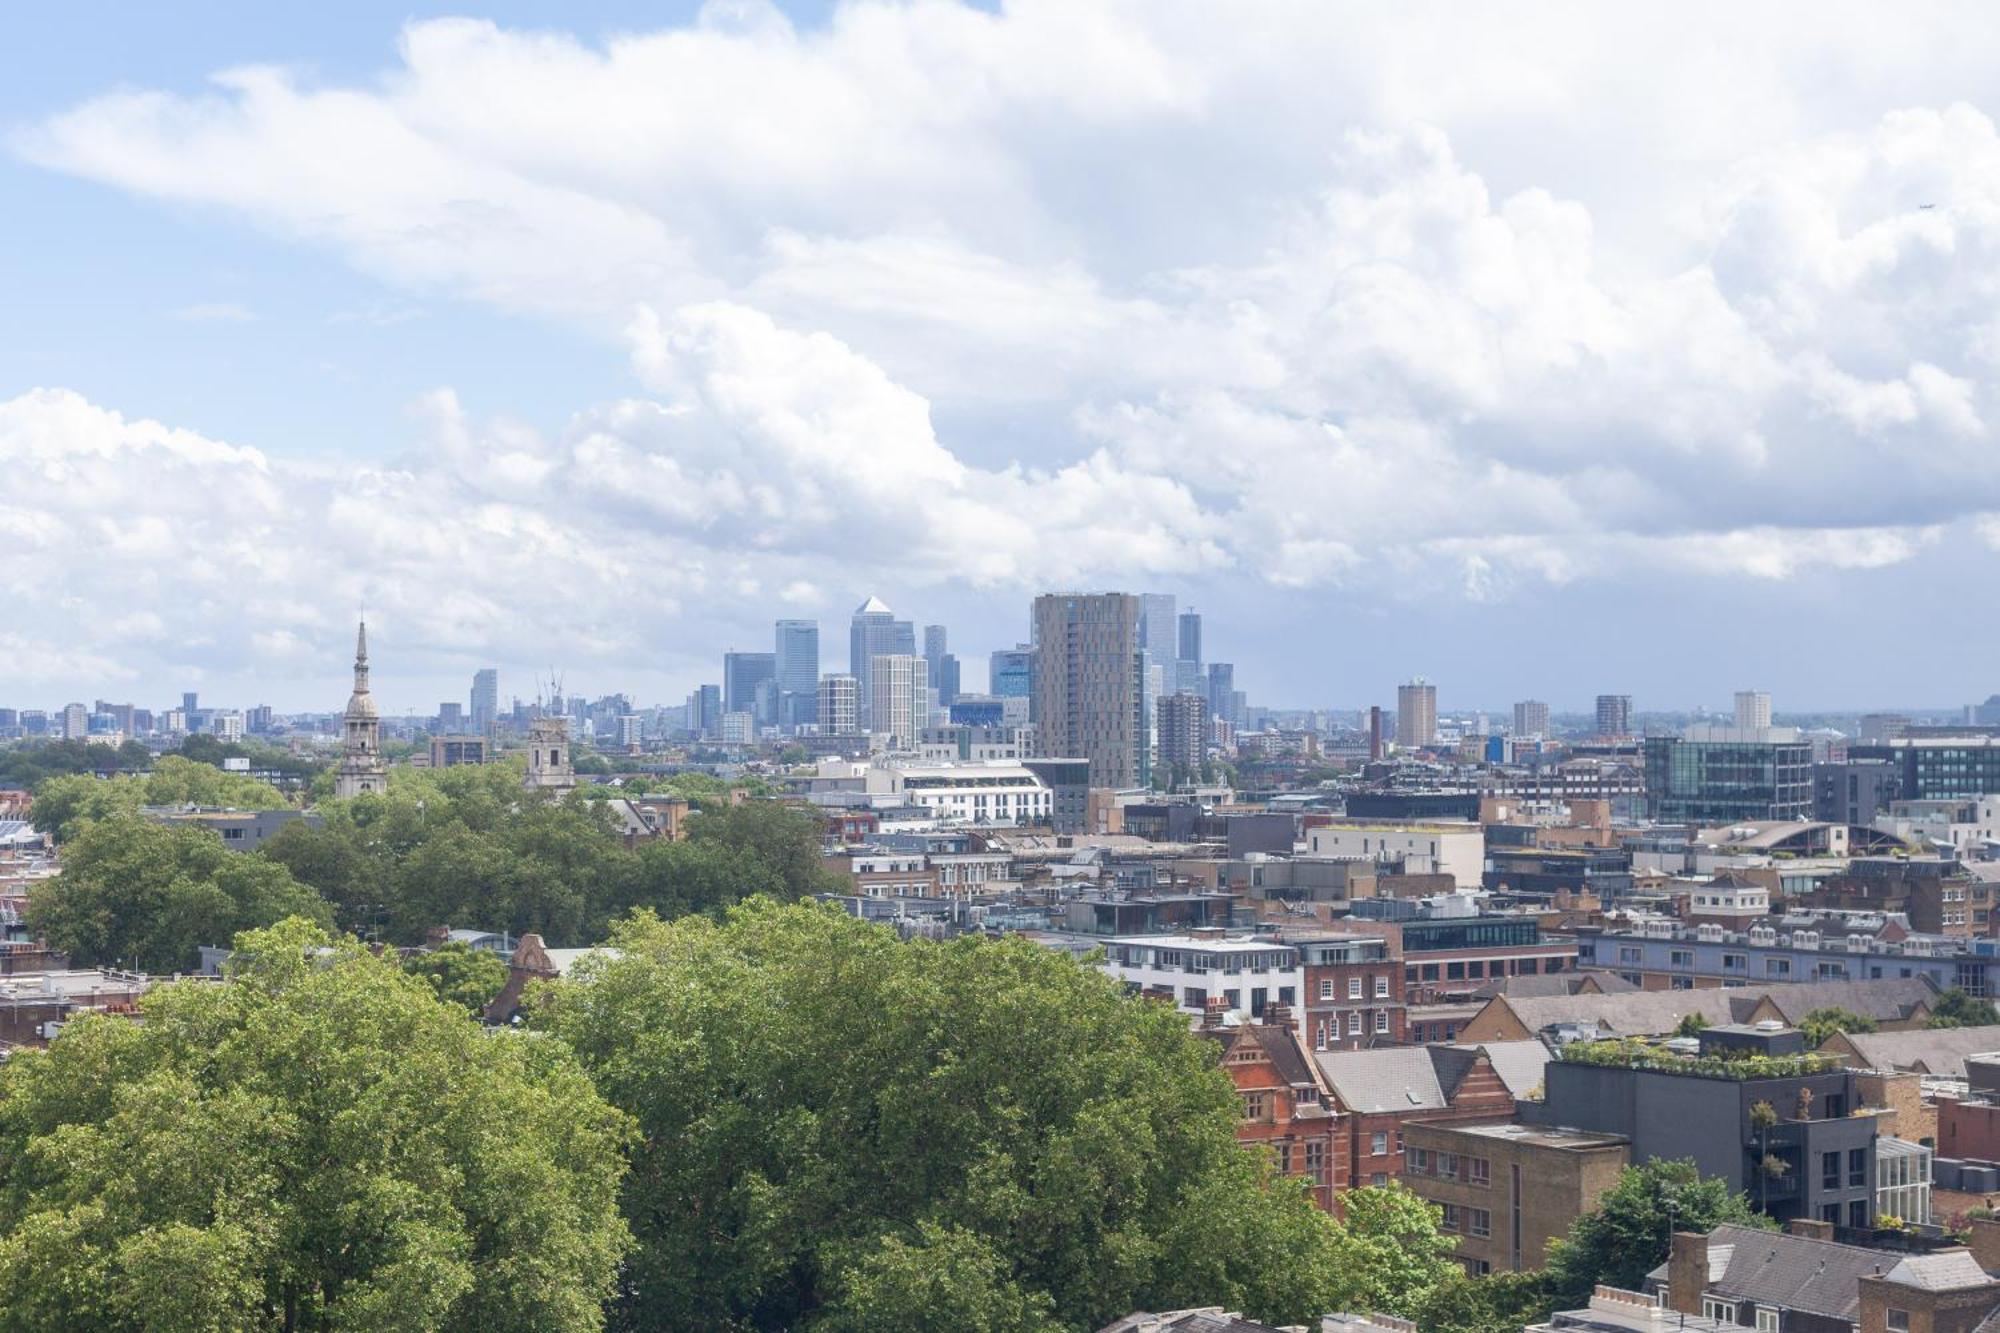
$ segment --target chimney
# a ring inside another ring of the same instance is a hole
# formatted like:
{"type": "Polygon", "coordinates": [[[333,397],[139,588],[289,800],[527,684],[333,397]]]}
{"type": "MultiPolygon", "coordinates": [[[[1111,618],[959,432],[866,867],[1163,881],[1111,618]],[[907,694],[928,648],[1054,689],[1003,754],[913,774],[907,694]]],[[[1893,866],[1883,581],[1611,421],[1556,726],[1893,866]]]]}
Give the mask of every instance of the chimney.
{"type": "Polygon", "coordinates": [[[1702,1308],[1702,1297],[1709,1281],[1708,1238],[1704,1233],[1674,1232],[1671,1238],[1667,1299],[1667,1307],[1681,1313],[1700,1315],[1702,1308]]]}
{"type": "Polygon", "coordinates": [[[1971,1254],[1980,1267],[1990,1273],[2000,1272],[2000,1220],[1990,1219],[1971,1219],[1969,1247],[1971,1254]]]}
{"type": "Polygon", "coordinates": [[[1796,1217],[1787,1222],[1786,1231],[1792,1235],[1819,1240],[1832,1240],[1834,1235],[1834,1224],[1819,1219],[1804,1217],[1796,1217]]]}
{"type": "Polygon", "coordinates": [[[1294,1017],[1292,1008],[1288,1003],[1274,1001],[1267,1003],[1262,1020],[1265,1024],[1281,1027],[1291,1026],[1294,1017]]]}
{"type": "Polygon", "coordinates": [[[1215,1029],[1223,1027],[1228,1010],[1227,1001],[1220,997],[1214,997],[1207,1000],[1202,1015],[1202,1026],[1206,1029],[1215,1029]]]}

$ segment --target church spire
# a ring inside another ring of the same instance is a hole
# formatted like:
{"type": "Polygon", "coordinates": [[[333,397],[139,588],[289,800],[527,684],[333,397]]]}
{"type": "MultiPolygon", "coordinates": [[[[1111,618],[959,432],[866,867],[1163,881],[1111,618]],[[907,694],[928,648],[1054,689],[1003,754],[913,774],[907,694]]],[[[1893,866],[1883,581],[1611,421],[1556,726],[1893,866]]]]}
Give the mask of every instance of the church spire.
{"type": "Polygon", "coordinates": [[[365,694],[369,692],[369,673],[365,615],[359,622],[354,670],[354,693],[365,694]]]}

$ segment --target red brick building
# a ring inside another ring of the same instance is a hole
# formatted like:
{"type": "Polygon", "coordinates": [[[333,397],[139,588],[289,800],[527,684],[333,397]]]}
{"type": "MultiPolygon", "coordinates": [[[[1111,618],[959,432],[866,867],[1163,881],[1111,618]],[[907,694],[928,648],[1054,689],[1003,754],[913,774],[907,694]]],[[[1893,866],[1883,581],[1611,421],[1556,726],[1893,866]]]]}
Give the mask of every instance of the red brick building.
{"type": "Polygon", "coordinates": [[[1395,937],[1375,933],[1285,932],[1281,937],[1298,951],[1303,969],[1303,1003],[1306,1039],[1315,1050],[1354,1050],[1404,1042],[1408,1036],[1408,1012],[1405,1000],[1405,972],[1395,937]]]}
{"type": "Polygon", "coordinates": [[[1514,1112],[1514,1097],[1484,1051],[1476,1047],[1408,1046],[1355,1051],[1315,1052],[1314,1061],[1332,1099],[1346,1142],[1344,1155],[1351,1173],[1339,1188],[1386,1184],[1400,1178],[1404,1169],[1403,1125],[1412,1120],[1441,1121],[1509,1118],[1514,1112]]]}
{"type": "Polygon", "coordinates": [[[1204,1014],[1200,1033],[1217,1044],[1221,1061],[1242,1099],[1243,1117],[1236,1132],[1240,1142],[1269,1149],[1280,1173],[1308,1177],[1314,1199],[1322,1209],[1333,1212],[1336,1191],[1348,1182],[1347,1138],[1341,1131],[1341,1118],[1329,1103],[1328,1092],[1298,1032],[1295,1017],[1286,1005],[1268,1005],[1264,1022],[1225,1026],[1225,1003],[1215,999],[1204,1014]]]}

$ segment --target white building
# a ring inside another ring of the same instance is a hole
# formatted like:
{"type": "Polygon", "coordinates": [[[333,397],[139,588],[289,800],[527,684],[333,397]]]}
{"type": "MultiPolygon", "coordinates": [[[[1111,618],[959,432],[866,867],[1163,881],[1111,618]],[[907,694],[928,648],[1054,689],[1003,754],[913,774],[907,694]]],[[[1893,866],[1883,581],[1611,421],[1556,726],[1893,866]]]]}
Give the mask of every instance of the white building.
{"type": "Polygon", "coordinates": [[[1872,827],[1907,841],[1925,840],[1939,849],[1951,847],[1964,859],[1979,859],[2000,848],[2000,796],[1990,795],[1972,798],[1893,801],[1889,814],[1877,817],[1872,827]]]}
{"type": "Polygon", "coordinates": [[[819,733],[823,735],[850,735],[859,731],[859,703],[858,682],[853,675],[836,673],[824,676],[819,680],[816,716],[819,733]]]}
{"type": "Polygon", "coordinates": [[[1480,888],[1485,864],[1483,827],[1472,823],[1382,823],[1354,822],[1319,826],[1307,831],[1308,853],[1321,857],[1371,860],[1385,864],[1400,863],[1407,874],[1451,874],[1458,889],[1480,888]]]}
{"type": "Polygon", "coordinates": [[[930,809],[941,821],[989,825],[1048,824],[1053,814],[1053,792],[1033,771],[1017,763],[967,764],[904,764],[875,766],[866,771],[864,790],[873,797],[898,797],[904,802],[930,809]]]}
{"type": "Polygon", "coordinates": [[[1772,727],[1771,696],[1767,691],[1737,691],[1734,697],[1734,724],[1737,730],[1752,731],[1772,727]]]}
{"type": "Polygon", "coordinates": [[[913,750],[922,731],[930,721],[928,663],[920,656],[898,653],[877,655],[869,659],[870,731],[887,737],[887,747],[894,750],[913,750]]]}
{"type": "Polygon", "coordinates": [[[1269,1003],[1285,1003],[1302,1015],[1303,971],[1297,950],[1289,945],[1249,936],[1229,936],[1217,931],[1192,935],[1121,937],[1108,942],[1103,969],[1135,991],[1171,992],[1177,1007],[1191,1014],[1202,1014],[1211,999],[1221,999],[1230,1011],[1244,1017],[1261,1016],[1269,1003]]]}

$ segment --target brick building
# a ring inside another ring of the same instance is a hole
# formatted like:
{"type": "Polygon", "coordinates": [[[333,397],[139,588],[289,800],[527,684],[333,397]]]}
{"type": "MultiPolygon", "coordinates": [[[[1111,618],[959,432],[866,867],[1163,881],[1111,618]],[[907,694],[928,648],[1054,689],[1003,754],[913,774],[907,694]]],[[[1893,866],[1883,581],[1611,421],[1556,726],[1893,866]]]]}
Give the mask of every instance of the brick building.
{"type": "Polygon", "coordinates": [[[1404,1127],[1413,1120],[1503,1119],[1513,1114],[1516,1101],[1488,1055],[1477,1047],[1409,1046],[1366,1050],[1316,1052],[1313,1057],[1342,1122],[1349,1173],[1340,1188],[1387,1184],[1404,1173],[1404,1127]]]}
{"type": "Polygon", "coordinates": [[[1458,1240],[1457,1258],[1474,1277],[1493,1271],[1522,1271],[1546,1266],[1549,1240],[1567,1235],[1570,1225],[1613,1186],[1630,1159],[1630,1142],[1622,1136],[1526,1126],[1509,1122],[1435,1123],[1418,1120],[1404,1125],[1406,1165],[1403,1182],[1414,1192],[1442,1208],[1442,1231],[1458,1240]]]}
{"type": "Polygon", "coordinates": [[[1297,949],[1303,970],[1303,1003],[1307,1039],[1316,1050],[1352,1050],[1404,1042],[1408,1036],[1408,1010],[1404,998],[1404,971],[1395,940],[1380,935],[1343,933],[1286,933],[1282,938],[1297,949]]]}
{"type": "Polygon", "coordinates": [[[1348,1178],[1348,1142],[1341,1132],[1341,1119],[1298,1032],[1294,1015],[1283,1004],[1268,1007],[1264,1022],[1228,1024],[1226,1002],[1216,999],[1205,1010],[1199,1034],[1217,1043],[1220,1060],[1243,1101],[1243,1117],[1236,1132],[1239,1142],[1269,1148],[1280,1173],[1308,1177],[1316,1204],[1333,1212],[1335,1192],[1348,1178]]]}

